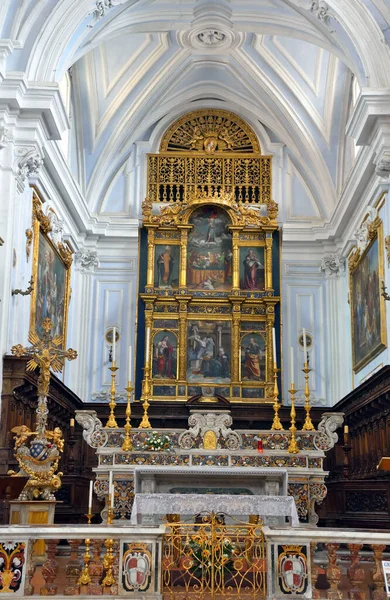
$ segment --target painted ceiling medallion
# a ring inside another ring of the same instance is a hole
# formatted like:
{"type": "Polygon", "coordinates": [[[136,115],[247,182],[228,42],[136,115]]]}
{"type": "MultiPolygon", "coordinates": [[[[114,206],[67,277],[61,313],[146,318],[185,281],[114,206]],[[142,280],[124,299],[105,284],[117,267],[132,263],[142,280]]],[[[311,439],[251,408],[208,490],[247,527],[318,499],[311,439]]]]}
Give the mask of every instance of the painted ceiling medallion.
{"type": "Polygon", "coordinates": [[[226,38],[226,34],[221,31],[214,29],[208,29],[198,33],[197,38],[200,43],[205,46],[216,46],[220,45],[224,42],[226,38]]]}

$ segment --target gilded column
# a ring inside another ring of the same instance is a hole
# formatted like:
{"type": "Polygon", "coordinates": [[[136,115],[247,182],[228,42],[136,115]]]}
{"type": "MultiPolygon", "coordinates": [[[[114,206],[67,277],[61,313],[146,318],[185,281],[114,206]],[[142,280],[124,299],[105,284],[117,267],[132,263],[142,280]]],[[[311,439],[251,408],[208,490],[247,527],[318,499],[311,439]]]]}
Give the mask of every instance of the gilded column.
{"type": "Polygon", "coordinates": [[[266,245],[265,262],[266,260],[265,279],[265,289],[268,291],[273,291],[272,272],[272,256],[273,236],[272,232],[267,232],[265,241],[266,245]]]}
{"type": "Polygon", "coordinates": [[[233,296],[232,315],[232,359],[231,363],[232,375],[232,384],[236,385],[240,383],[240,334],[241,312],[241,303],[244,300],[233,296]]]}
{"type": "Polygon", "coordinates": [[[239,234],[242,227],[238,228],[234,227],[229,227],[232,232],[232,252],[233,256],[232,265],[232,290],[239,290],[240,286],[240,281],[239,246],[239,234]]]}
{"type": "Polygon", "coordinates": [[[147,286],[154,286],[154,252],[155,234],[154,229],[148,228],[148,246],[147,269],[147,286]]]}
{"type": "Polygon", "coordinates": [[[179,302],[179,320],[178,318],[179,335],[178,352],[179,362],[178,377],[179,383],[184,384],[186,383],[187,367],[187,304],[190,297],[185,297],[181,296],[176,298],[179,302]]]}
{"type": "Polygon", "coordinates": [[[266,306],[266,381],[265,398],[273,398],[274,390],[273,373],[273,353],[272,330],[274,326],[275,318],[275,314],[274,303],[267,303],[266,306]]]}
{"type": "Polygon", "coordinates": [[[193,226],[186,225],[184,226],[178,226],[181,231],[181,244],[180,261],[179,284],[179,288],[186,288],[187,270],[187,257],[188,235],[189,231],[193,226]]]}

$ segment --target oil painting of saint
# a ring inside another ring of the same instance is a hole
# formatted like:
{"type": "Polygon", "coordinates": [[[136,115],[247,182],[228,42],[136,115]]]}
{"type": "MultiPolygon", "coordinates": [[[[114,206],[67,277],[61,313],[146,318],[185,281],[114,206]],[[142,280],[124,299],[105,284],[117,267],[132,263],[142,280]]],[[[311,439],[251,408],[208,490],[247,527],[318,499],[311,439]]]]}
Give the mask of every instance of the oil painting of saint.
{"type": "Polygon", "coordinates": [[[194,212],[190,220],[193,228],[189,236],[187,256],[187,287],[192,290],[230,290],[232,286],[232,236],[228,229],[230,220],[226,212],[218,207],[207,206],[198,209],[194,212]]]}
{"type": "Polygon", "coordinates": [[[164,331],[163,332],[159,332],[154,336],[153,345],[153,362],[152,371],[154,379],[176,379],[177,349],[177,339],[175,333],[164,331]]]}
{"type": "Polygon", "coordinates": [[[221,384],[230,382],[230,351],[231,341],[230,322],[216,322],[190,321],[188,327],[187,370],[187,380],[191,383],[217,383],[221,384]]]}
{"type": "Polygon", "coordinates": [[[179,281],[179,246],[156,244],[155,249],[155,287],[164,288],[177,288],[179,281]]]}
{"type": "Polygon", "coordinates": [[[265,286],[264,269],[264,247],[259,247],[257,248],[240,248],[240,287],[244,290],[263,290],[265,286]]]}
{"type": "Polygon", "coordinates": [[[52,331],[54,336],[60,335],[65,336],[65,325],[66,297],[67,291],[66,287],[67,273],[65,266],[57,253],[45,236],[40,234],[39,239],[37,280],[35,302],[35,330],[39,335],[43,335],[42,323],[45,318],[49,318],[53,322],[53,327],[52,331]]]}
{"type": "Polygon", "coordinates": [[[378,239],[376,239],[359,263],[351,277],[352,320],[353,332],[353,353],[355,370],[359,370],[376,354],[384,347],[381,337],[381,301],[379,267],[379,250],[378,239]]]}
{"type": "Polygon", "coordinates": [[[261,335],[252,333],[242,337],[241,343],[241,376],[242,380],[259,381],[265,381],[265,340],[261,335]]]}

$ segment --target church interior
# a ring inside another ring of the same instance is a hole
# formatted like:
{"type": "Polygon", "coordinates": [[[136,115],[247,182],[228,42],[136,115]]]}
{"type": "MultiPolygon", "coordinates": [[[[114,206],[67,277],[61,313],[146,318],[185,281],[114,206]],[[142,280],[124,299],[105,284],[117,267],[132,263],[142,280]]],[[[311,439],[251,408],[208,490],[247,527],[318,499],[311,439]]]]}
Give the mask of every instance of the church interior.
{"type": "Polygon", "coordinates": [[[390,287],[390,0],[2,0],[0,7],[0,391],[0,593],[10,596],[95,596],[152,600],[312,599],[384,600],[390,596],[390,368],[389,363],[390,287]]]}

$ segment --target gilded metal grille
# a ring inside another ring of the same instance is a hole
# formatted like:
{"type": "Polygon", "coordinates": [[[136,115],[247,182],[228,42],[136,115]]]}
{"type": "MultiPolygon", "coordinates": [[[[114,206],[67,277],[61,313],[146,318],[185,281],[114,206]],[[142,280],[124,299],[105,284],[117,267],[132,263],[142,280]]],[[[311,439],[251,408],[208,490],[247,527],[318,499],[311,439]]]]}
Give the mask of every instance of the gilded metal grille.
{"type": "Polygon", "coordinates": [[[199,156],[180,154],[181,155],[165,154],[148,155],[148,202],[161,202],[165,203],[186,202],[198,191],[208,194],[221,193],[234,193],[236,201],[268,204],[271,200],[272,170],[272,158],[268,156],[241,155],[217,156],[199,156]]]}
{"type": "Polygon", "coordinates": [[[266,567],[264,538],[260,523],[247,523],[234,521],[222,514],[211,513],[198,516],[196,523],[169,522],[164,536],[163,555],[163,600],[208,600],[245,598],[250,599],[266,598],[266,567]]]}

